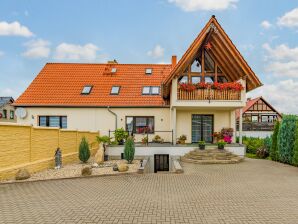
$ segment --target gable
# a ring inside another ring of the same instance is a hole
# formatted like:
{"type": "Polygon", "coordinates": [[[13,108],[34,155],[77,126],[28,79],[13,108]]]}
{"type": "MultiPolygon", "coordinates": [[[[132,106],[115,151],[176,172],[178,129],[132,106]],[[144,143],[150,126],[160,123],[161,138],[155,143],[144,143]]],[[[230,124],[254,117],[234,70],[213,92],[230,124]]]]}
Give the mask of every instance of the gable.
{"type": "Polygon", "coordinates": [[[168,86],[170,85],[172,79],[181,75],[188,65],[192,63],[193,60],[201,54],[202,50],[206,50],[206,45],[209,45],[207,49],[208,53],[213,59],[217,61],[218,65],[222,71],[228,78],[231,81],[236,81],[240,79],[246,79],[247,83],[247,90],[249,91],[254,89],[262,85],[260,81],[256,75],[252,70],[230,39],[223,29],[217,21],[214,15],[205,26],[194,41],[187,50],[178,63],[171,72],[169,76],[165,80],[164,84],[166,93],[164,94],[167,95],[168,94],[167,90],[169,90],[168,86]]]}

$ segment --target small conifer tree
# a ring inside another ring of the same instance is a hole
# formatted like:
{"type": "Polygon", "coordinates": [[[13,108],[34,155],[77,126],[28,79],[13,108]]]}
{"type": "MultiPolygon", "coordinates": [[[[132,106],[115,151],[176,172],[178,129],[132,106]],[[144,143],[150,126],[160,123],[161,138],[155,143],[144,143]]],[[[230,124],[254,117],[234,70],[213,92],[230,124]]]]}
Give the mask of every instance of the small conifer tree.
{"type": "Polygon", "coordinates": [[[85,137],[83,137],[80,144],[79,149],[79,157],[80,161],[83,161],[81,162],[86,163],[90,157],[90,152],[89,145],[85,137]]]}
{"type": "Polygon", "coordinates": [[[298,166],[298,122],[296,122],[296,127],[295,136],[294,151],[293,159],[292,164],[296,166],[298,166]]]}
{"type": "Polygon", "coordinates": [[[280,122],[278,121],[277,120],[274,127],[274,131],[272,137],[272,144],[270,150],[270,156],[273,161],[278,161],[278,144],[277,144],[279,128],[280,126],[280,122]]]}
{"type": "Polygon", "coordinates": [[[128,162],[130,165],[134,159],[135,150],[135,146],[133,137],[131,136],[132,137],[128,137],[125,143],[124,152],[124,157],[128,162]]]}

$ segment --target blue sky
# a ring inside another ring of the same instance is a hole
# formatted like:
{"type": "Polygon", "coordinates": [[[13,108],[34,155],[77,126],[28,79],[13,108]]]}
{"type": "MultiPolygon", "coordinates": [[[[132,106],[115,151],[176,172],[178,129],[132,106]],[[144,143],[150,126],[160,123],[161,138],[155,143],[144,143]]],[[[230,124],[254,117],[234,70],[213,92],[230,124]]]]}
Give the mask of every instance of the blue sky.
{"type": "Polygon", "coordinates": [[[179,0],[132,0],[102,1],[98,0],[78,1],[63,0],[49,1],[25,1],[1,1],[0,11],[0,95],[11,95],[16,98],[22,93],[42,68],[46,62],[104,62],[111,59],[117,59],[119,63],[169,63],[172,55],[181,56],[208,20],[214,14],[250,65],[260,78],[264,86],[251,92],[251,96],[262,95],[282,112],[291,113],[298,113],[298,100],[296,96],[298,92],[298,0],[179,0]]]}

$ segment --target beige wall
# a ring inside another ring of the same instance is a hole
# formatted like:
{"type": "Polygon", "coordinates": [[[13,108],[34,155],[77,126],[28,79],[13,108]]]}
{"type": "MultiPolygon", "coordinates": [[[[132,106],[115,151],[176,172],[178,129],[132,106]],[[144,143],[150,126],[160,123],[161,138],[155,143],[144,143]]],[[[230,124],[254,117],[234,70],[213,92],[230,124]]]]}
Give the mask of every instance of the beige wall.
{"type": "Polygon", "coordinates": [[[232,127],[235,131],[235,111],[233,110],[181,110],[177,109],[177,127],[177,137],[181,136],[183,134],[187,136],[187,142],[190,143],[191,141],[191,128],[192,130],[191,124],[192,114],[213,115],[214,117],[214,131],[217,132],[221,131],[222,128],[228,128],[232,127]]]}
{"type": "Polygon", "coordinates": [[[14,116],[14,119],[10,119],[10,113],[11,109],[13,111],[15,111],[15,108],[9,104],[6,105],[2,107],[0,107],[0,114],[1,112],[3,116],[3,110],[7,110],[7,118],[0,118],[0,122],[16,122],[16,116],[14,116]]]}
{"type": "MultiPolygon", "coordinates": [[[[107,108],[40,108],[36,107],[36,108],[30,107],[32,108],[26,108],[27,112],[27,115],[25,119],[18,119],[18,123],[23,124],[27,124],[35,126],[39,125],[38,124],[38,116],[43,115],[54,115],[67,116],[68,129],[74,130],[99,131],[103,135],[108,135],[108,130],[115,130],[115,119],[114,115],[109,112],[107,108]]],[[[125,128],[126,116],[155,116],[155,131],[170,131],[170,108],[111,108],[111,112],[112,111],[117,114],[118,120],[117,118],[118,128],[122,127],[125,128]]],[[[171,133],[159,133],[154,133],[159,135],[163,138],[168,141],[171,137],[171,133]]],[[[138,134],[136,137],[139,142],[143,136],[138,134]]],[[[151,140],[155,135],[150,135],[148,140],[151,140]]]]}

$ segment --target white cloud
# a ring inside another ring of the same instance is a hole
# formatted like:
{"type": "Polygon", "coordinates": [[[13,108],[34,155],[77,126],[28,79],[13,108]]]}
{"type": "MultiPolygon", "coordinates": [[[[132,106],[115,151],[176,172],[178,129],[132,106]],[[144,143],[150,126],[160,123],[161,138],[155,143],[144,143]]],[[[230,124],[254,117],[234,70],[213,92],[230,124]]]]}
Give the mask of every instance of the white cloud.
{"type": "Polygon", "coordinates": [[[0,57],[2,57],[5,53],[2,51],[0,51],[0,57]]]}
{"type": "Polygon", "coordinates": [[[278,22],[276,23],[280,26],[288,27],[292,28],[293,27],[298,27],[298,8],[297,8],[293,9],[293,10],[286,13],[282,17],[278,18],[278,22]]]}
{"type": "Polygon", "coordinates": [[[28,58],[46,58],[48,57],[50,53],[50,49],[49,47],[50,43],[48,41],[40,39],[36,40],[33,40],[26,43],[25,44],[26,48],[27,46],[27,51],[26,51],[21,55],[28,58]]]}
{"type": "Polygon", "coordinates": [[[195,11],[204,10],[202,11],[215,10],[224,10],[231,7],[236,7],[236,2],[237,4],[238,0],[168,0],[168,2],[173,3],[177,6],[181,8],[183,10],[188,12],[195,11]]]}
{"type": "Polygon", "coordinates": [[[0,96],[16,96],[16,91],[10,88],[0,88],[0,96]]]}
{"type": "Polygon", "coordinates": [[[33,34],[27,27],[22,25],[17,21],[10,23],[5,22],[7,21],[3,21],[1,22],[0,23],[0,36],[18,36],[29,37],[33,36],[33,34]]]}
{"type": "Polygon", "coordinates": [[[298,91],[298,81],[294,81],[293,79],[288,79],[286,80],[279,81],[278,79],[274,84],[267,84],[255,90],[248,94],[249,97],[255,97],[262,96],[274,107],[280,112],[283,113],[287,113],[298,114],[298,97],[297,99],[298,91]]]}
{"type": "Polygon", "coordinates": [[[273,26],[269,21],[265,20],[260,24],[262,28],[263,27],[265,29],[269,29],[273,26]]]}
{"type": "Polygon", "coordinates": [[[273,74],[277,77],[285,77],[298,78],[298,47],[292,48],[291,48],[284,44],[282,44],[273,48],[267,43],[266,42],[263,46],[263,47],[266,51],[266,57],[265,59],[270,62],[265,65],[265,70],[273,74]]]}
{"type": "Polygon", "coordinates": [[[163,49],[160,45],[156,45],[153,50],[148,51],[147,54],[149,56],[155,58],[160,58],[164,56],[164,47],[163,49]]]}
{"type": "Polygon", "coordinates": [[[98,57],[97,53],[99,49],[96,45],[89,43],[85,45],[79,45],[64,43],[62,43],[56,47],[55,59],[62,60],[80,60],[93,61],[97,59],[98,57]]]}

